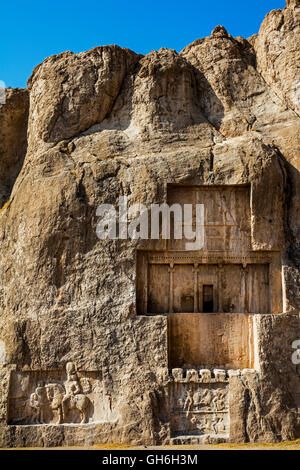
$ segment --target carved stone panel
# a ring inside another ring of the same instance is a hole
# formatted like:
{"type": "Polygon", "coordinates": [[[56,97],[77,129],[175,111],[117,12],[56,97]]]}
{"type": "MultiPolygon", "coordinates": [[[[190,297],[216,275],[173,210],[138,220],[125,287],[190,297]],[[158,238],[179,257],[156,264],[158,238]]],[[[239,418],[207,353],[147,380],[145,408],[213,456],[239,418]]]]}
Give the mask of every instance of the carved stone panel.
{"type": "MultiPolygon", "coordinates": [[[[250,226],[250,187],[237,185],[233,186],[228,185],[224,186],[191,186],[169,185],[167,199],[169,205],[175,204],[194,204],[204,204],[204,218],[205,240],[204,251],[223,251],[239,253],[246,252],[251,249],[250,238],[251,231],[250,226]]],[[[185,250],[186,239],[180,240],[170,239],[167,244],[167,250],[185,250]]],[[[196,226],[194,213],[193,226],[193,230],[196,226]]]]}
{"type": "Polygon", "coordinates": [[[170,291],[170,296],[173,296],[173,308],[169,311],[178,312],[194,312],[194,282],[193,265],[181,265],[174,268],[173,279],[173,288],[171,292],[170,291]]]}
{"type": "Polygon", "coordinates": [[[97,422],[116,422],[117,416],[112,407],[111,396],[106,393],[101,372],[79,372],[73,363],[68,362],[65,371],[13,371],[11,374],[8,405],[8,424],[20,425],[27,424],[83,424],[97,422]]]}
{"type": "Polygon", "coordinates": [[[253,316],[248,314],[240,314],[236,313],[232,314],[206,313],[199,314],[195,313],[175,313],[168,315],[168,354],[169,368],[179,367],[183,368],[196,367],[207,365],[211,367],[222,367],[228,369],[235,369],[252,368],[254,364],[253,316]]]}
{"type": "Polygon", "coordinates": [[[147,311],[150,313],[156,313],[158,312],[165,313],[169,311],[169,296],[170,284],[168,266],[166,265],[151,265],[148,270],[149,278],[148,286],[147,305],[147,311]]]}
{"type": "Polygon", "coordinates": [[[221,438],[225,440],[229,437],[229,412],[228,383],[225,374],[217,375],[212,379],[210,370],[204,370],[200,371],[201,380],[197,380],[197,370],[196,374],[186,373],[186,377],[182,376],[178,378],[178,368],[175,372],[174,380],[169,383],[169,393],[171,420],[171,429],[172,437],[181,436],[208,436],[211,438],[221,438]]]}

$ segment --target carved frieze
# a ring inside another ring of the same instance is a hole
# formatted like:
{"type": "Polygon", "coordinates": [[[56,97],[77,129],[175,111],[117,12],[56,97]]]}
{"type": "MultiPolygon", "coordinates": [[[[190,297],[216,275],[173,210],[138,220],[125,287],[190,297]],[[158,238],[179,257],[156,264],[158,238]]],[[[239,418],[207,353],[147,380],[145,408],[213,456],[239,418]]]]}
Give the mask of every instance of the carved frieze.
{"type": "Polygon", "coordinates": [[[171,380],[169,384],[169,394],[171,418],[171,428],[172,436],[208,436],[211,438],[222,438],[227,439],[229,436],[229,410],[228,387],[228,378],[225,370],[216,370],[212,372],[208,369],[196,370],[189,370],[185,372],[181,369],[173,369],[171,380]]]}

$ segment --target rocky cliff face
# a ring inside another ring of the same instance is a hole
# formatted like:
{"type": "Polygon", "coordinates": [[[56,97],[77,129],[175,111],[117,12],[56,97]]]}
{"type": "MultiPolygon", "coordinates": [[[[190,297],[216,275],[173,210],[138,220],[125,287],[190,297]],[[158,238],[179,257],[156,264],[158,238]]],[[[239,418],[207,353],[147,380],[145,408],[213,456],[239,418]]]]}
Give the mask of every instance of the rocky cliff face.
{"type": "Polygon", "coordinates": [[[266,16],[258,34],[250,38],[233,37],[220,25],[208,37],[194,41],[180,52],[164,49],[141,56],[117,46],[97,47],[87,52],[76,54],[66,52],[49,58],[35,68],[28,82],[28,90],[9,90],[6,105],[0,105],[0,246],[0,423],[0,445],[56,445],[88,442],[166,443],[171,439],[167,334],[167,318],[163,315],[136,315],[136,249],[154,250],[155,246],[142,240],[99,240],[96,235],[96,209],[100,203],[118,204],[119,196],[126,195],[131,203],[164,203],[168,184],[205,185],[252,185],[252,251],[276,250],[281,252],[283,306],[280,312],[258,316],[256,343],[259,368],[229,377],[230,439],[234,441],[291,439],[299,436],[300,424],[298,419],[300,378],[291,359],[291,343],[300,338],[300,217],[299,98],[300,0],[290,0],[284,10],[273,10],[266,16]],[[68,389],[70,382],[82,384],[81,405],[66,395],[60,400],[71,408],[93,406],[85,425],[67,426],[75,419],[70,410],[67,424],[57,423],[50,427],[36,424],[42,422],[37,381],[47,383],[48,399],[51,389],[59,398],[60,388],[48,386],[60,380],[68,389]],[[29,411],[20,417],[17,412],[27,394],[29,411]],[[36,422],[30,421],[34,409],[37,413],[36,422]]]}
{"type": "Polygon", "coordinates": [[[29,104],[29,94],[27,90],[19,89],[13,90],[9,88],[6,92],[6,105],[0,105],[0,118],[1,122],[0,133],[0,201],[1,208],[9,198],[15,180],[22,167],[27,147],[27,131],[29,104]]]}

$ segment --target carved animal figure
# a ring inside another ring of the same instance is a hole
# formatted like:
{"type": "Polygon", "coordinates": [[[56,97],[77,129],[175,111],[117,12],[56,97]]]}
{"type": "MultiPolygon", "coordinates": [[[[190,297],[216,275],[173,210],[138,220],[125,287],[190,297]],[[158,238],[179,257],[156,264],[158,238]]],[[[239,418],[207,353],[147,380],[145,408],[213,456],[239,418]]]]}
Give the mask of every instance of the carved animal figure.
{"type": "Polygon", "coordinates": [[[62,406],[64,422],[66,421],[66,417],[68,413],[69,410],[77,409],[80,412],[81,424],[87,423],[88,421],[88,410],[90,402],[89,398],[83,394],[77,394],[75,395],[65,396],[62,403],[62,406]]]}
{"type": "Polygon", "coordinates": [[[58,418],[56,424],[61,424],[63,419],[62,403],[65,393],[64,387],[60,384],[55,383],[51,384],[47,384],[46,386],[46,390],[49,406],[52,411],[57,411],[57,416],[58,418]]]}
{"type": "MultiPolygon", "coordinates": [[[[81,424],[88,422],[88,416],[90,401],[88,397],[82,392],[82,387],[76,371],[75,365],[72,363],[67,363],[66,367],[67,377],[67,381],[64,383],[65,387],[61,384],[57,383],[49,383],[45,385],[41,382],[39,382],[37,387],[30,397],[29,402],[31,410],[31,421],[41,424],[45,423],[45,419],[47,419],[48,415],[47,411],[52,410],[53,414],[58,416],[55,424],[60,424],[63,422],[68,422],[68,414],[70,410],[78,410],[80,414],[81,424]]],[[[84,387],[83,391],[87,393],[91,389],[89,381],[87,378],[83,378],[82,383],[84,387]]]]}

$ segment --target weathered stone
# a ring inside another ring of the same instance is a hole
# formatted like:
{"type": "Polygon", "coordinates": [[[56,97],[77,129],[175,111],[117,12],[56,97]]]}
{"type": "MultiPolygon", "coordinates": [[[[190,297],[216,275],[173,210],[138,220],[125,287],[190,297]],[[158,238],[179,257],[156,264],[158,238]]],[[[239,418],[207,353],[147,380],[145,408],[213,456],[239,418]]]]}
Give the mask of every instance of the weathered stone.
{"type": "Polygon", "coordinates": [[[186,381],[189,382],[198,382],[199,380],[199,376],[197,370],[192,369],[188,369],[186,373],[186,381]]]}
{"type": "Polygon", "coordinates": [[[211,371],[208,369],[201,369],[199,372],[201,377],[201,381],[204,383],[210,383],[211,381],[211,371]]]}
{"type": "Polygon", "coordinates": [[[175,382],[179,382],[183,380],[183,372],[184,372],[182,368],[175,368],[173,369],[172,370],[172,375],[175,382]]]}
{"type": "Polygon", "coordinates": [[[281,10],[272,10],[266,17],[261,26],[255,45],[258,69],[266,82],[275,93],[299,116],[300,110],[300,80],[298,66],[300,58],[300,52],[298,47],[300,23],[300,2],[295,0],[288,2],[288,8],[281,10]]]}
{"type": "Polygon", "coordinates": [[[214,369],[214,374],[216,383],[217,382],[225,382],[226,380],[226,371],[221,369],[214,369]]]}
{"type": "Polygon", "coordinates": [[[77,54],[68,51],[58,55],[50,57],[36,67],[28,82],[31,103],[29,125],[29,151],[34,151],[44,142],[54,144],[64,139],[73,137],[89,128],[93,125],[101,122],[111,110],[125,77],[131,70],[140,57],[132,51],[115,46],[101,46],[90,51],[77,54]]]}
{"type": "Polygon", "coordinates": [[[0,209],[9,199],[13,185],[22,167],[27,147],[27,126],[29,106],[29,94],[27,90],[23,89],[6,89],[6,104],[0,104],[0,209]]]}
{"type": "Polygon", "coordinates": [[[224,26],[219,25],[215,27],[211,34],[211,37],[228,37],[228,34],[224,26]]]}
{"type": "Polygon", "coordinates": [[[272,11],[264,21],[258,34],[247,39],[233,38],[219,25],[209,37],[195,41],[180,52],[164,49],[141,56],[117,46],[102,46],[80,54],[68,52],[47,59],[33,71],[26,90],[7,90],[7,104],[0,106],[0,196],[3,205],[0,220],[0,446],[49,446],[103,443],[159,444],[240,441],[275,441],[300,437],[300,389],[299,366],[292,360],[295,342],[300,339],[300,205],[299,112],[298,105],[299,1],[289,1],[285,9],[272,11]],[[196,250],[185,250],[186,239],[99,239],[95,233],[99,220],[95,212],[101,203],[118,206],[121,196],[127,196],[128,205],[139,204],[205,204],[204,246],[196,250]]]}

